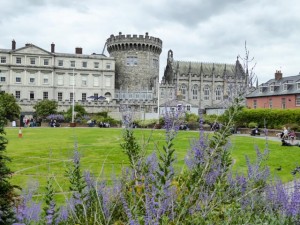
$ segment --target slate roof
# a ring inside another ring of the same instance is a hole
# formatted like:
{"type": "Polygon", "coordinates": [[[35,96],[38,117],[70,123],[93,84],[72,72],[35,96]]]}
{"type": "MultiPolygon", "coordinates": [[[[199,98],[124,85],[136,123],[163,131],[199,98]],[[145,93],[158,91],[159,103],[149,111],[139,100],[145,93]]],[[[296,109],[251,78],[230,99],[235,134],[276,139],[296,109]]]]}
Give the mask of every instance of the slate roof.
{"type": "Polygon", "coordinates": [[[206,75],[216,74],[219,75],[223,75],[226,70],[226,74],[230,76],[234,76],[235,74],[235,64],[227,64],[215,63],[195,62],[177,61],[173,61],[173,69],[178,70],[176,71],[180,73],[178,74],[186,74],[190,72],[193,74],[200,74],[200,72],[201,72],[206,75]]]}
{"type": "Polygon", "coordinates": [[[266,82],[259,85],[257,89],[246,96],[246,98],[262,97],[267,96],[274,96],[285,95],[296,94],[300,94],[300,89],[297,88],[299,82],[300,84],[300,75],[295,75],[297,76],[282,77],[282,78],[278,80],[272,79],[266,82]],[[271,89],[272,85],[273,87],[273,92],[271,89]]]}

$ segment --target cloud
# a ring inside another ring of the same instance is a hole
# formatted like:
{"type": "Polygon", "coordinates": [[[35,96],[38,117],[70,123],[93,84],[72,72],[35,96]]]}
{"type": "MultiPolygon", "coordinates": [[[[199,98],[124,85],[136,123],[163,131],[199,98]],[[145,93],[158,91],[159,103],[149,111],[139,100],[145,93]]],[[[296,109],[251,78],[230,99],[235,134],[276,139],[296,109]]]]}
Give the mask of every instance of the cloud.
{"type": "Polygon", "coordinates": [[[207,62],[234,63],[238,55],[244,55],[244,44],[247,40],[247,46],[257,65],[255,69],[260,81],[265,81],[273,77],[275,70],[282,68],[284,76],[298,74],[300,69],[298,65],[300,45],[299,39],[300,31],[298,27],[300,23],[300,16],[299,12],[300,4],[295,0],[290,0],[288,4],[284,1],[278,0],[258,0],[254,2],[249,0],[184,0],[159,0],[145,1],[125,0],[121,1],[113,0],[108,1],[94,0],[12,0],[2,2],[0,10],[1,17],[0,22],[0,48],[10,48],[10,43],[13,38],[17,41],[17,47],[21,47],[28,42],[50,51],[51,42],[56,43],[56,52],[74,52],[75,47],[82,47],[85,54],[98,53],[102,52],[107,38],[112,34],[117,35],[120,31],[124,34],[144,34],[148,32],[150,36],[159,37],[163,42],[163,49],[160,62],[162,75],[166,64],[167,50],[172,49],[176,60],[207,62]]]}

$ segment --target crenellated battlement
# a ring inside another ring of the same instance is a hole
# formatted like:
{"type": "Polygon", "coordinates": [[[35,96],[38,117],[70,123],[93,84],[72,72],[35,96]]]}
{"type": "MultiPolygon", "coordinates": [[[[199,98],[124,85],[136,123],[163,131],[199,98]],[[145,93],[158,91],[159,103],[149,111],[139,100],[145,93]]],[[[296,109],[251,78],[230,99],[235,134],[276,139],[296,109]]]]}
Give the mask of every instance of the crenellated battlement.
{"type": "Polygon", "coordinates": [[[124,35],[120,32],[119,31],[119,35],[115,36],[112,34],[109,39],[108,37],[106,44],[107,44],[107,49],[109,53],[114,51],[131,50],[129,49],[152,51],[156,53],[160,54],[162,50],[162,40],[158,38],[151,36],[149,36],[147,32],[145,35],[135,35],[137,34],[129,35],[131,34],[124,35]]]}

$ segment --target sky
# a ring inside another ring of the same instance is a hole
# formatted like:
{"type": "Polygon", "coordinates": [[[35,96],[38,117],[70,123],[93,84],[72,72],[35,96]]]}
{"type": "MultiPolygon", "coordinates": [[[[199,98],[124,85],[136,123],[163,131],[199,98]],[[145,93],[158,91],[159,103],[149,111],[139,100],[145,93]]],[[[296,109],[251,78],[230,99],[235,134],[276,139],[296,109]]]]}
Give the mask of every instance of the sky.
{"type": "MultiPolygon", "coordinates": [[[[106,41],[111,35],[125,34],[145,35],[146,31],[151,36],[159,38],[163,41],[163,48],[160,58],[160,77],[162,77],[167,61],[167,53],[171,48],[175,60],[186,61],[234,64],[239,55],[242,65],[247,51],[249,56],[248,68],[252,69],[260,84],[274,78],[275,71],[280,69],[284,76],[292,76],[300,74],[300,1],[296,0],[285,1],[281,0],[147,0],[12,0],[0,0],[0,49],[10,49],[12,40],[16,40],[17,48],[24,47],[26,43],[31,43],[50,52],[51,43],[55,43],[55,51],[62,53],[74,53],[76,47],[83,47],[83,54],[102,53],[106,41]]],[[[106,49],[103,54],[110,56],[106,49]]]]}

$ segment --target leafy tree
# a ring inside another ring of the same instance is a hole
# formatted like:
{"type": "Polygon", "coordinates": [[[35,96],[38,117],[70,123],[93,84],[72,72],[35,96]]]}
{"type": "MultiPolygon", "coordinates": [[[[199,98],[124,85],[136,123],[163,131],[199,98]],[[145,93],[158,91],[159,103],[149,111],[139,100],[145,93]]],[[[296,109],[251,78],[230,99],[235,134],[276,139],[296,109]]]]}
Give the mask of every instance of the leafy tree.
{"type": "Polygon", "coordinates": [[[35,104],[33,107],[35,109],[36,113],[37,116],[40,117],[44,118],[49,115],[51,114],[55,114],[57,111],[58,104],[57,103],[55,100],[51,100],[45,99],[35,104]]]}
{"type": "MultiPolygon", "coordinates": [[[[82,118],[86,113],[87,115],[87,113],[84,107],[81,105],[76,104],[74,107],[74,111],[76,114],[75,113],[76,117],[77,118],[82,118]]],[[[68,109],[66,117],[69,118],[73,117],[72,116],[72,106],[68,109]]]]}
{"type": "Polygon", "coordinates": [[[21,109],[19,105],[18,105],[14,96],[10,94],[2,92],[0,94],[0,101],[1,115],[3,120],[4,118],[4,124],[5,124],[7,120],[12,121],[17,118],[19,117],[21,109]]]}
{"type": "MultiPolygon", "coordinates": [[[[10,177],[11,177],[12,171],[7,167],[6,162],[10,162],[10,158],[5,155],[6,145],[8,142],[6,138],[3,136],[5,135],[4,128],[4,123],[6,122],[7,118],[7,112],[5,108],[1,104],[0,111],[0,191],[0,225],[4,225],[11,224],[14,222],[14,213],[13,209],[14,203],[14,199],[16,195],[14,191],[15,186],[11,185],[9,181],[10,177]]],[[[0,97],[3,97],[2,93],[0,97]]]]}

